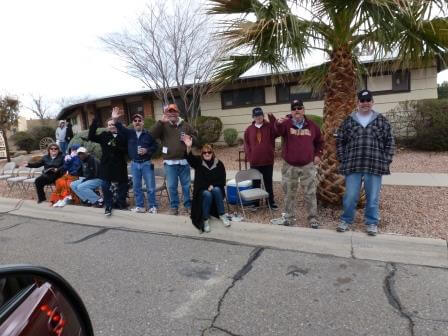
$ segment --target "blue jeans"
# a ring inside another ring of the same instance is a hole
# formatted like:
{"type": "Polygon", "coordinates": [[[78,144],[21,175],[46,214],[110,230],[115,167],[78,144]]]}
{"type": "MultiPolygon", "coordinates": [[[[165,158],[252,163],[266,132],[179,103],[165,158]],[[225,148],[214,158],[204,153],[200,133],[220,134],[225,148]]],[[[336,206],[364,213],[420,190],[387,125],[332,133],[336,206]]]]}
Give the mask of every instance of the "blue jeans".
{"type": "Polygon", "coordinates": [[[94,204],[98,201],[100,197],[93,191],[97,189],[102,185],[102,180],[98,178],[88,180],[84,182],[85,178],[81,176],[78,180],[74,181],[70,184],[70,187],[77,196],[84,202],[88,201],[89,203],[94,204]]]}
{"type": "Polygon", "coordinates": [[[155,191],[156,186],[155,179],[154,171],[150,161],[139,163],[132,161],[131,164],[131,171],[133,183],[133,190],[137,207],[144,208],[144,195],[142,189],[142,178],[144,180],[147,192],[148,202],[148,208],[157,207],[155,191]]]}
{"type": "Polygon", "coordinates": [[[366,226],[372,224],[378,225],[379,219],[379,199],[381,187],[382,177],[381,175],[377,175],[366,173],[353,173],[345,176],[345,193],[343,199],[343,213],[340,220],[352,225],[354,219],[356,208],[359,198],[362,178],[364,178],[364,185],[367,201],[364,214],[366,226]]]}
{"type": "Polygon", "coordinates": [[[65,155],[67,147],[67,142],[63,141],[65,142],[61,142],[61,140],[58,145],[59,145],[61,153],[64,155],[65,155]]]}
{"type": "Polygon", "coordinates": [[[224,208],[223,196],[220,188],[219,187],[215,187],[211,190],[213,191],[204,190],[202,193],[202,216],[204,220],[209,218],[210,216],[210,211],[213,201],[215,202],[218,212],[219,215],[223,215],[225,213],[224,208]]]}
{"type": "MultiPolygon", "coordinates": [[[[104,198],[104,202],[105,206],[110,208],[114,205],[113,202],[113,195],[111,190],[111,186],[112,182],[107,180],[102,180],[102,189],[104,198]]],[[[118,198],[116,201],[118,206],[121,207],[126,207],[126,198],[128,190],[128,183],[126,182],[119,182],[118,185],[118,198]]]]}
{"type": "Polygon", "coordinates": [[[170,198],[170,208],[179,208],[178,185],[178,180],[180,180],[183,195],[184,207],[187,208],[191,208],[190,191],[191,178],[189,165],[181,165],[179,164],[169,165],[165,163],[164,167],[168,190],[170,198]]]}

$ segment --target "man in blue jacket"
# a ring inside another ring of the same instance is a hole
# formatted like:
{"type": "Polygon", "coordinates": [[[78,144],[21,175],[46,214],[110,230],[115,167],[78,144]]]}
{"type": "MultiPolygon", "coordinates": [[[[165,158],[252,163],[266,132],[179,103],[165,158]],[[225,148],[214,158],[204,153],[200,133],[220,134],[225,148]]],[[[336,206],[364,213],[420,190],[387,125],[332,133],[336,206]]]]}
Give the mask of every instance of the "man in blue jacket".
{"type": "Polygon", "coordinates": [[[142,177],[145,182],[148,196],[148,203],[149,213],[157,214],[157,206],[155,193],[156,183],[155,185],[154,166],[151,162],[151,155],[157,151],[157,144],[151,135],[147,131],[143,129],[144,118],[139,114],[134,114],[132,118],[133,128],[126,128],[117,120],[121,116],[121,112],[118,107],[114,107],[112,111],[112,118],[119,133],[127,139],[127,143],[128,155],[131,160],[131,171],[133,183],[133,190],[135,197],[136,206],[131,210],[140,213],[146,212],[144,205],[144,197],[142,189],[142,177]]]}

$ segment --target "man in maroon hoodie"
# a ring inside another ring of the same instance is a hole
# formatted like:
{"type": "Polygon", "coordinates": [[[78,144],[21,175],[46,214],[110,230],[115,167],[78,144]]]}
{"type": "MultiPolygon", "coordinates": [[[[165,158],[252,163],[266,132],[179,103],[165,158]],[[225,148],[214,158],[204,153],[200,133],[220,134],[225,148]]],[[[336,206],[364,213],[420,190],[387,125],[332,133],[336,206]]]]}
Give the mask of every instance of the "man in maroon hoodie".
{"type": "MultiPolygon", "coordinates": [[[[252,110],[252,116],[254,120],[250,126],[245,130],[244,139],[245,152],[251,167],[257,170],[262,174],[266,190],[269,194],[269,198],[268,201],[271,209],[277,210],[278,208],[274,201],[273,186],[273,176],[274,154],[276,133],[274,127],[274,123],[267,122],[264,118],[263,110],[259,107],[257,107],[252,110]]],[[[258,188],[260,184],[259,180],[254,181],[254,187],[258,188]]]]}
{"type": "Polygon", "coordinates": [[[313,122],[304,116],[305,109],[301,100],[293,100],[291,104],[291,114],[276,121],[274,115],[269,115],[270,122],[275,123],[276,132],[283,138],[282,156],[284,160],[282,170],[282,185],[285,196],[285,210],[281,218],[271,220],[271,224],[290,225],[295,221],[295,212],[296,204],[295,199],[298,187],[299,179],[304,191],[304,197],[308,213],[308,222],[311,227],[316,229],[320,226],[317,217],[316,182],[316,165],[319,163],[322,150],[323,141],[319,127],[313,122]]]}

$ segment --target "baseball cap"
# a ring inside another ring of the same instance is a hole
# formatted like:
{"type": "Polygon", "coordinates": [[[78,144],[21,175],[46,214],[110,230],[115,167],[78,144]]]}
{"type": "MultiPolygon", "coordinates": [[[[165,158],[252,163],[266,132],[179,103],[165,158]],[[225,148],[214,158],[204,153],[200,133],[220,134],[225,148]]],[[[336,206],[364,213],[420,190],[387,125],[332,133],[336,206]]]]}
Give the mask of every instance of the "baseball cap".
{"type": "Polygon", "coordinates": [[[359,91],[357,95],[358,99],[359,100],[364,99],[368,99],[366,100],[370,99],[370,101],[373,97],[371,91],[370,91],[366,89],[359,91]]]}
{"type": "Polygon", "coordinates": [[[259,116],[264,114],[263,110],[261,110],[263,109],[259,107],[255,107],[252,111],[252,116],[254,117],[259,116]]]}
{"type": "Polygon", "coordinates": [[[132,116],[132,120],[136,118],[137,117],[143,120],[143,116],[137,113],[132,116]]]}
{"type": "Polygon", "coordinates": [[[298,107],[298,108],[302,108],[303,106],[303,101],[300,99],[296,99],[291,102],[291,110],[292,110],[298,107]]]}
{"type": "Polygon", "coordinates": [[[80,153],[88,153],[87,149],[84,147],[79,147],[77,150],[78,155],[80,153]]]}

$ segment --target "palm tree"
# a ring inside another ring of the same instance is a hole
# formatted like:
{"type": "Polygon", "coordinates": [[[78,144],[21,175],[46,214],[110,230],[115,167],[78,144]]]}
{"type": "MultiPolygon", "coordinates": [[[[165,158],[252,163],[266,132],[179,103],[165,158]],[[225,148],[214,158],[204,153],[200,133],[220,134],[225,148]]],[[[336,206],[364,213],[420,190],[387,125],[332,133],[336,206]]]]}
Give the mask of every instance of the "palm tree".
{"type": "Polygon", "coordinates": [[[356,93],[361,75],[368,73],[368,68],[359,61],[359,50],[368,50],[373,53],[373,59],[377,65],[376,71],[403,69],[442,62],[445,66],[448,60],[448,34],[447,5],[445,0],[252,0],[209,0],[210,4],[208,11],[211,14],[227,14],[221,22],[222,28],[219,34],[227,43],[227,51],[230,56],[224,60],[216,70],[214,78],[216,82],[227,83],[237,78],[256,64],[269,67],[272,72],[279,74],[288,69],[287,62],[294,62],[302,66],[306,58],[317,50],[325,54],[327,61],[306,71],[301,79],[301,83],[309,86],[314,90],[324,90],[324,116],[323,133],[325,144],[319,175],[318,197],[331,204],[340,204],[344,190],[344,179],[338,172],[338,162],[336,156],[334,132],[345,117],[349,115],[356,107],[356,93]]]}

